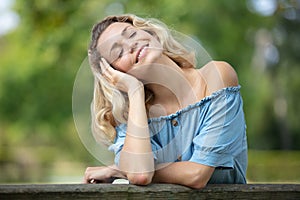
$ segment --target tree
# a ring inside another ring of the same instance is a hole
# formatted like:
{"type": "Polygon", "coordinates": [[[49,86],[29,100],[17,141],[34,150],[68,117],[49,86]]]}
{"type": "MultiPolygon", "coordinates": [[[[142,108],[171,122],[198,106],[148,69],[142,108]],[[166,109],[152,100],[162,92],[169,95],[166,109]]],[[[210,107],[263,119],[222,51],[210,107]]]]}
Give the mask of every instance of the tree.
{"type": "MultiPolygon", "coordinates": [[[[76,73],[81,63],[87,56],[87,49],[90,38],[90,31],[94,23],[110,14],[133,13],[143,17],[155,17],[166,23],[171,28],[197,39],[215,60],[224,60],[232,64],[238,73],[242,90],[246,118],[248,126],[248,138],[250,148],[261,149],[300,149],[300,127],[298,116],[300,111],[299,102],[299,53],[300,46],[299,33],[299,4],[295,1],[276,1],[275,11],[267,16],[262,15],[255,10],[250,0],[246,1],[223,0],[215,1],[204,0],[200,1],[182,0],[156,0],[148,1],[130,0],[73,1],[61,0],[28,0],[15,2],[15,9],[20,16],[21,22],[17,29],[13,32],[0,38],[0,51],[1,55],[0,64],[0,117],[1,145],[4,149],[0,154],[1,181],[6,180],[33,180],[31,177],[22,177],[23,172],[16,176],[11,176],[10,163],[19,163],[22,169],[22,163],[18,157],[22,157],[22,152],[33,158],[32,163],[37,163],[45,168],[59,158],[66,159],[76,159],[83,162],[95,162],[87,154],[78,137],[74,126],[72,114],[72,89],[76,73]]],[[[34,180],[43,180],[41,176],[36,176],[34,180]]]]}

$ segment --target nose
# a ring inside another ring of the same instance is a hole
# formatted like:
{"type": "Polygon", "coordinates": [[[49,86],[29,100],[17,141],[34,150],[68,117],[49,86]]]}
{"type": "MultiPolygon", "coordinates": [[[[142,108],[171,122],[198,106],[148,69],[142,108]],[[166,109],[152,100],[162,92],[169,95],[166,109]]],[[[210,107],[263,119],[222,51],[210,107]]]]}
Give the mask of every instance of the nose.
{"type": "Polygon", "coordinates": [[[134,41],[130,40],[126,39],[128,40],[123,41],[124,47],[125,45],[128,49],[127,48],[127,52],[132,53],[135,51],[138,45],[138,43],[134,41]]]}
{"type": "Polygon", "coordinates": [[[137,42],[132,42],[129,46],[129,52],[132,53],[136,50],[137,46],[137,42]]]}

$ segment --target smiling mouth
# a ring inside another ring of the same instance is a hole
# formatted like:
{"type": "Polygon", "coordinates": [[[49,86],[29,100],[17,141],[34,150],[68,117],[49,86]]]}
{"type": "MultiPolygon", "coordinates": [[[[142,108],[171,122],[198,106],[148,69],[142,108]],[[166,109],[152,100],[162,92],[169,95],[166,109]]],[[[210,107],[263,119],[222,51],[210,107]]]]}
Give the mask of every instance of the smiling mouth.
{"type": "Polygon", "coordinates": [[[136,55],[136,63],[138,63],[142,57],[146,49],[146,47],[150,46],[148,44],[143,46],[138,50],[138,51],[136,55]]]}

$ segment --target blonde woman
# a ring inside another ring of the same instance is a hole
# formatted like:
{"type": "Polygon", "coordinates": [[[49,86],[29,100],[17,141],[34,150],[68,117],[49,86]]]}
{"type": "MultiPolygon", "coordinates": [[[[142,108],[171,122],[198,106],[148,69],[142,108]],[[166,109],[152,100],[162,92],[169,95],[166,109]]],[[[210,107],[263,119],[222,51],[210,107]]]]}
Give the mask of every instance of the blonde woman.
{"type": "Polygon", "coordinates": [[[166,26],[160,21],[153,19],[145,19],[132,15],[123,15],[119,16],[109,16],[94,26],[92,33],[92,39],[88,53],[91,67],[95,78],[93,103],[91,107],[93,134],[97,141],[108,146],[109,150],[115,152],[115,166],[87,167],[84,179],[86,183],[110,182],[116,178],[126,178],[131,184],[142,185],[147,185],[151,183],[168,183],[179,184],[195,188],[203,188],[209,183],[246,183],[247,152],[246,129],[243,110],[243,105],[237,75],[232,67],[226,62],[211,61],[203,66],[196,66],[194,54],[187,50],[180,42],[175,40],[166,26]]]}

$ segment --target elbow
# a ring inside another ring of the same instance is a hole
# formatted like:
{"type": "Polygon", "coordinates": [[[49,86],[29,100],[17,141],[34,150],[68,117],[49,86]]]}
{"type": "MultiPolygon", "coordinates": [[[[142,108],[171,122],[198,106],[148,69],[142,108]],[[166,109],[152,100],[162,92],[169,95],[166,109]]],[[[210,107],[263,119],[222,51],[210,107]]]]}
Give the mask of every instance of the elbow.
{"type": "Polygon", "coordinates": [[[204,180],[200,178],[194,177],[190,182],[188,185],[190,187],[196,189],[202,189],[206,187],[207,183],[207,181],[204,181],[204,180]]]}
{"type": "Polygon", "coordinates": [[[152,182],[153,174],[154,173],[136,173],[132,174],[128,174],[127,177],[130,183],[130,184],[139,185],[148,185],[152,182]]]}
{"type": "Polygon", "coordinates": [[[206,176],[201,173],[198,172],[198,173],[193,174],[193,176],[191,176],[189,181],[187,185],[192,188],[197,189],[201,189],[205,188],[207,184],[210,177],[211,176],[206,176]]]}
{"type": "Polygon", "coordinates": [[[193,182],[189,185],[191,188],[198,189],[202,189],[206,187],[207,183],[202,181],[203,182],[199,181],[197,182],[193,182]]]}

